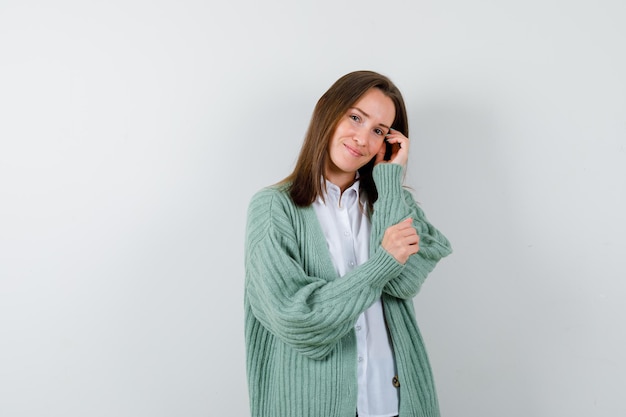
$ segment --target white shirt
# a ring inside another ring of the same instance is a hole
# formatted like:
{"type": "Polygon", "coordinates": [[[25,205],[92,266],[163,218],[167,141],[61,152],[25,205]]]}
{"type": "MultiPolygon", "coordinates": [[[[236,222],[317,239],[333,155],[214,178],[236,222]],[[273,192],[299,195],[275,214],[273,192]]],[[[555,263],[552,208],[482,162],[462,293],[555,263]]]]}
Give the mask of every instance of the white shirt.
{"type": "MultiPolygon", "coordinates": [[[[399,401],[399,391],[391,382],[396,374],[395,362],[383,314],[382,303],[379,299],[359,316],[355,325],[355,330],[357,345],[357,377],[358,387],[357,410],[359,417],[386,417],[398,415],[399,401]]],[[[327,241],[332,260],[338,275],[342,276],[367,260],[369,256],[370,221],[362,208],[367,203],[359,192],[359,181],[357,181],[342,194],[338,186],[326,181],[327,192],[324,204],[320,196],[313,205],[327,241]]]]}

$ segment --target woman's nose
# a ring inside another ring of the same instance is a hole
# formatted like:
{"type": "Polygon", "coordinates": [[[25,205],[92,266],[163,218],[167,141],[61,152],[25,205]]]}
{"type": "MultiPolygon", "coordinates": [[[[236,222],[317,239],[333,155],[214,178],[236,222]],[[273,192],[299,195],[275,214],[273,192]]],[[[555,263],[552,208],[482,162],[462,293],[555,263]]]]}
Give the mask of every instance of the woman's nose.
{"type": "Polygon", "coordinates": [[[365,129],[361,128],[355,129],[353,135],[354,141],[361,146],[366,144],[366,133],[365,129]]]}

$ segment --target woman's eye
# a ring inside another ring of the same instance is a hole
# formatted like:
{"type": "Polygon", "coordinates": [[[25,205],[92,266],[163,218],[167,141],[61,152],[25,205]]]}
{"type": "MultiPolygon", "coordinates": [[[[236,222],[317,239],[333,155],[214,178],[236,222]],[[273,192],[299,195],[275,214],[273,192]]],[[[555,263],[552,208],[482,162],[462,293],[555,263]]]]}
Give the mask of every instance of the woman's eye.
{"type": "Polygon", "coordinates": [[[376,136],[377,135],[384,135],[383,131],[380,129],[375,129],[376,136]]]}
{"type": "Polygon", "coordinates": [[[360,121],[360,117],[356,115],[350,115],[350,118],[354,121],[358,122],[360,121]]]}

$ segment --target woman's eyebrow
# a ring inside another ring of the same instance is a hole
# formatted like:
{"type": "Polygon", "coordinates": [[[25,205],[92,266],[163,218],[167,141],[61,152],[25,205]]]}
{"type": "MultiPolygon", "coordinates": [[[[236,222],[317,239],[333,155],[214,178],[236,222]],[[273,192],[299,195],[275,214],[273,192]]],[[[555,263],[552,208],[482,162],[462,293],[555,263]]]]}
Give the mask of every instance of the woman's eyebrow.
{"type": "MultiPolygon", "coordinates": [[[[357,107],[352,107],[352,109],[354,109],[358,111],[364,115],[365,117],[370,118],[370,116],[365,112],[361,109],[357,107]]],[[[382,123],[379,123],[379,126],[385,127],[386,129],[390,129],[390,127],[382,123]]]]}

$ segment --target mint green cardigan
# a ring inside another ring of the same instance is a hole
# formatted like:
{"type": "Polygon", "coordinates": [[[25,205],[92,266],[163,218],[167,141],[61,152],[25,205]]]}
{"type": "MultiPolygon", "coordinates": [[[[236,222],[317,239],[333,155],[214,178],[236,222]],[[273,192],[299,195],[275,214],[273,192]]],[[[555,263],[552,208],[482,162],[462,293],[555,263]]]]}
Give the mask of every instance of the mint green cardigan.
{"type": "Polygon", "coordinates": [[[325,238],[313,207],[297,207],[290,198],[285,185],[263,188],[252,197],[248,210],[245,250],[245,333],[248,387],[252,417],[355,417],[357,385],[356,341],[354,326],[359,315],[381,297],[394,351],[400,384],[400,417],[434,417],[440,415],[433,377],[426,351],[416,322],[412,298],[418,293],[422,283],[440,259],[451,253],[451,247],[446,237],[430,224],[408,190],[402,186],[402,166],[395,164],[380,164],[375,166],[373,176],[379,195],[373,209],[369,260],[339,279],[333,265],[325,238]],[[386,228],[410,216],[421,240],[420,249],[403,266],[379,245],[386,228]]]}

